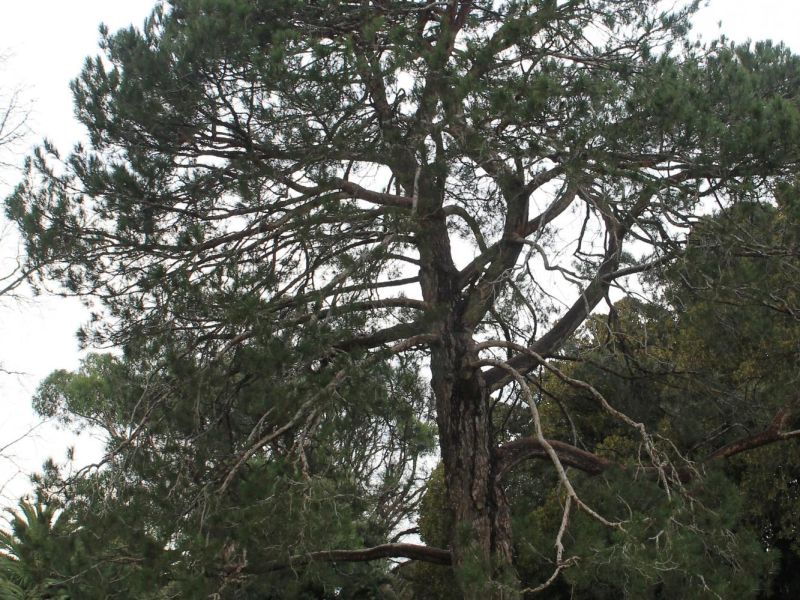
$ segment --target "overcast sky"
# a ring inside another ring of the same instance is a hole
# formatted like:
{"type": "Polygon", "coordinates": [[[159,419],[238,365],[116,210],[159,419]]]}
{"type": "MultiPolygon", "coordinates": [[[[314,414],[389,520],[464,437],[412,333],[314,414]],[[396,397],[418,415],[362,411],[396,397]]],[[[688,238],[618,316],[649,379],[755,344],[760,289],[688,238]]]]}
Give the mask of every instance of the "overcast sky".
{"type": "MultiPolygon", "coordinates": [[[[66,152],[83,135],[73,116],[69,83],[78,73],[86,56],[97,54],[98,24],[104,21],[112,30],[132,24],[140,26],[154,4],[153,0],[29,0],[22,2],[5,2],[0,27],[0,52],[8,56],[0,67],[0,93],[20,87],[31,104],[31,145],[45,136],[66,152]]],[[[74,333],[86,316],[77,302],[52,297],[30,301],[0,300],[0,367],[24,373],[20,375],[0,375],[0,449],[28,429],[36,420],[30,409],[30,398],[39,381],[56,368],[76,368],[80,358],[74,333]]],[[[800,52],[800,0],[712,0],[696,18],[696,33],[710,39],[722,33],[737,41],[765,39],[782,40],[800,52]]],[[[63,462],[66,447],[74,442],[70,436],[46,424],[25,440],[2,452],[0,459],[0,506],[7,505],[28,489],[27,478],[17,474],[36,470],[49,455],[63,462]]],[[[93,459],[100,446],[79,438],[75,460],[82,463],[93,459]]],[[[0,197],[6,197],[17,174],[7,170],[0,175],[0,197]]],[[[7,234],[0,238],[0,256],[13,254],[15,247],[7,234]]],[[[19,155],[25,155],[25,148],[20,148],[19,155]]]]}

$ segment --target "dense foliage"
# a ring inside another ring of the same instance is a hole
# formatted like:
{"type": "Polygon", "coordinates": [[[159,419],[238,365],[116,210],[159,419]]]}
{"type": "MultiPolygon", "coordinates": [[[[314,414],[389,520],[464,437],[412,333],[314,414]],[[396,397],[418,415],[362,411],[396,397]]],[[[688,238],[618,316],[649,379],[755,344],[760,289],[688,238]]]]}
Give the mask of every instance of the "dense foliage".
{"type": "MultiPolygon", "coordinates": [[[[29,580],[74,598],[446,597],[725,598],[783,597],[797,589],[796,423],[798,162],[800,158],[800,59],[778,44],[694,46],[686,33],[696,2],[669,10],[653,0],[382,2],[174,0],[158,6],[142,28],[103,33],[103,58],[89,59],[73,87],[78,114],[91,139],[64,158],[47,143],[30,159],[25,178],[6,203],[41,279],[86,299],[95,315],[81,335],[86,344],[112,344],[117,352],[89,355],[78,372],[55,372],[43,383],[34,400],[37,410],[70,426],[101,428],[108,437],[108,456],[74,474],[49,463],[37,480],[48,511],[58,511],[58,532],[41,550],[52,569],[29,580]]],[[[19,534],[2,567],[32,574],[19,534]]]]}

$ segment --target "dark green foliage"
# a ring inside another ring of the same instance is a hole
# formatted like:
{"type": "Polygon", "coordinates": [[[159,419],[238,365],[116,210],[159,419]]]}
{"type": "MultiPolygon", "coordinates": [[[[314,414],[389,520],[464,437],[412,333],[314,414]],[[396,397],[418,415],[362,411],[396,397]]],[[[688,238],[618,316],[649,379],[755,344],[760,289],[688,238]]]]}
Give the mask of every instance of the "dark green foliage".
{"type": "MultiPolygon", "coordinates": [[[[575,512],[565,539],[566,555],[578,558],[580,567],[567,569],[555,585],[540,595],[546,598],[683,598],[689,588],[697,598],[791,598],[797,589],[798,539],[798,446],[792,442],[754,449],[723,464],[701,464],[714,448],[765,428],[778,410],[796,406],[797,368],[800,355],[796,317],[797,222],[791,217],[798,199],[792,185],[782,186],[778,203],[746,203],[704,219],[694,228],[684,258],[669,269],[649,276],[649,282],[664,292],[664,304],[645,304],[629,297],[616,302],[609,315],[595,316],[572,342],[560,366],[573,377],[592,382],[618,409],[668,438],[706,474],[670,500],[643,463],[641,441],[625,424],[596,411],[596,400],[545,372],[540,380],[540,409],[555,439],[570,439],[622,466],[591,478],[574,471],[571,478],[584,500],[607,518],[624,522],[624,532],[610,530],[583,514],[575,512]],[[559,404],[568,408],[569,422],[559,404]]],[[[539,462],[518,469],[506,479],[506,493],[510,496],[516,544],[515,565],[524,583],[534,588],[552,568],[552,544],[561,523],[564,498],[554,473],[539,462]]],[[[449,527],[441,477],[435,470],[421,507],[420,526],[424,541],[435,543],[447,539],[449,527]]],[[[427,590],[452,589],[448,574],[420,567],[423,576],[410,575],[422,598],[427,590]]],[[[505,428],[525,435],[526,419],[504,417],[505,428]]],[[[786,428],[796,429],[796,416],[786,428]]]]}
{"type": "Polygon", "coordinates": [[[186,356],[161,361],[157,371],[145,371],[148,364],[92,354],[78,373],[54,373],[42,384],[35,401],[41,412],[103,426],[109,436],[110,462],[97,472],[90,471],[68,485],[71,509],[89,533],[97,553],[94,560],[109,560],[106,597],[141,597],[137,593],[154,593],[162,584],[184,597],[199,597],[230,588],[231,597],[328,597],[336,590],[379,586],[388,576],[381,568],[368,565],[334,569],[324,566],[304,570],[301,580],[280,569],[270,575],[273,566],[305,552],[380,544],[408,515],[402,497],[415,489],[415,467],[408,464],[432,448],[433,436],[429,426],[419,419],[416,372],[385,366],[364,379],[355,367],[348,370],[347,382],[340,384],[335,398],[319,398],[319,414],[305,422],[305,440],[289,434],[273,437],[267,452],[239,465],[237,444],[248,444],[248,435],[264,435],[257,423],[263,413],[291,416],[295,406],[325,387],[325,371],[287,379],[280,377],[281,355],[271,356],[263,350],[257,357],[245,352],[226,371],[199,370],[186,356]],[[120,577],[142,580],[142,592],[109,588],[120,577]],[[141,557],[133,573],[113,557],[121,555],[141,557]],[[296,443],[304,444],[299,458],[291,453],[296,443]],[[261,370],[270,359],[277,361],[273,370],[261,370]],[[139,530],[142,540],[130,534],[139,530]],[[389,461],[377,472],[380,461],[389,461]]]}
{"type": "Polygon", "coordinates": [[[0,531],[0,597],[4,600],[20,600],[44,597],[58,599],[69,598],[65,574],[69,572],[69,555],[70,545],[68,541],[69,530],[65,526],[65,520],[55,506],[23,500],[19,504],[19,511],[9,511],[9,531],[0,531]]]}
{"type": "Polygon", "coordinates": [[[62,505],[72,563],[57,567],[82,598],[516,597],[558,572],[544,596],[597,598],[754,597],[794,589],[797,445],[771,446],[721,465],[713,453],[793,412],[797,373],[797,170],[800,165],[800,59],[776,44],[694,46],[686,36],[695,1],[666,12],[655,0],[390,2],[174,0],[158,6],[143,28],[102,33],[103,58],[90,59],[73,85],[77,113],[91,140],[63,158],[47,143],[35,153],[5,209],[23,233],[30,267],[45,265],[38,278],[86,299],[96,313],[81,335],[84,344],[116,345],[117,354],[89,355],[77,372],[53,372],[33,399],[38,412],[73,428],[99,427],[108,438],[105,461],[73,474],[49,464],[38,480],[40,490],[62,505]],[[566,472],[585,504],[622,527],[604,525],[574,504],[562,537],[565,563],[552,562],[568,487],[531,431],[528,385],[547,437],[559,442],[565,457],[584,457],[566,472]],[[407,541],[416,524],[432,563],[402,564],[332,553],[407,541]],[[527,439],[541,450],[513,464],[513,445],[527,439]],[[773,493],[764,493],[767,472],[777,473],[773,493]],[[437,444],[441,466],[429,474],[437,444]]]}

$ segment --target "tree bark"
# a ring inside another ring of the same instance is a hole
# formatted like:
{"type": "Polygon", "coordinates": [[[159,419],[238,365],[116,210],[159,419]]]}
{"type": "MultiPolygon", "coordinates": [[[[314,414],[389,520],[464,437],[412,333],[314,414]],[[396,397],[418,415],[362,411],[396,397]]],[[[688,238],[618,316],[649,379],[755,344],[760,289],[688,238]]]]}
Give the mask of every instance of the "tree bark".
{"type": "Polygon", "coordinates": [[[474,362],[470,332],[447,331],[432,356],[432,381],[436,402],[441,451],[448,497],[454,525],[450,540],[455,571],[466,598],[511,598],[516,581],[513,566],[512,543],[509,505],[498,476],[498,460],[494,453],[488,391],[478,369],[468,366],[474,362]]]}
{"type": "Polygon", "coordinates": [[[443,203],[446,170],[433,164],[417,167],[413,183],[408,172],[406,187],[414,188],[417,249],[420,256],[419,278],[423,299],[430,308],[431,327],[439,342],[431,347],[431,383],[435,399],[441,452],[449,505],[454,523],[450,541],[453,566],[465,599],[512,598],[509,589],[516,589],[512,558],[510,511],[498,474],[499,461],[495,456],[490,413],[489,390],[478,367],[473,330],[464,314],[468,305],[459,283],[459,271],[453,262],[443,203]]]}

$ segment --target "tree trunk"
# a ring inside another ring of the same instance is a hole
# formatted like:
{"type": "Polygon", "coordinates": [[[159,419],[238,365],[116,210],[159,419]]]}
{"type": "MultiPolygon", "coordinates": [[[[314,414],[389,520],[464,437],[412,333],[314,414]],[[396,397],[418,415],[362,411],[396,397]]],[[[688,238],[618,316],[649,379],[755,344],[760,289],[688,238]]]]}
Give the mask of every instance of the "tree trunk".
{"type": "Polygon", "coordinates": [[[465,598],[515,598],[516,579],[512,563],[511,525],[508,502],[496,475],[496,463],[494,455],[488,393],[478,369],[469,364],[475,357],[471,350],[472,340],[468,332],[446,332],[432,356],[432,383],[436,399],[441,453],[444,467],[448,501],[453,514],[454,525],[450,541],[453,554],[453,565],[465,598]]]}
{"type": "Polygon", "coordinates": [[[508,502],[497,477],[490,417],[489,393],[476,362],[472,328],[465,325],[463,320],[465,307],[458,282],[458,271],[453,263],[445,216],[441,208],[443,192],[435,177],[423,170],[417,176],[418,194],[417,238],[421,264],[420,281],[424,300],[432,306],[440,341],[432,348],[431,359],[432,385],[436,402],[441,454],[444,468],[448,502],[452,513],[454,525],[450,541],[454,569],[466,599],[516,598],[517,579],[512,564],[511,526],[508,502]]]}

